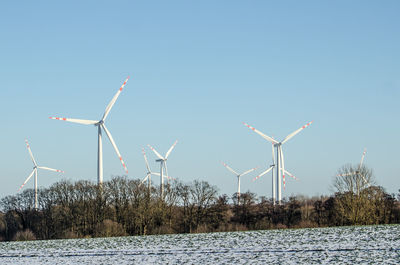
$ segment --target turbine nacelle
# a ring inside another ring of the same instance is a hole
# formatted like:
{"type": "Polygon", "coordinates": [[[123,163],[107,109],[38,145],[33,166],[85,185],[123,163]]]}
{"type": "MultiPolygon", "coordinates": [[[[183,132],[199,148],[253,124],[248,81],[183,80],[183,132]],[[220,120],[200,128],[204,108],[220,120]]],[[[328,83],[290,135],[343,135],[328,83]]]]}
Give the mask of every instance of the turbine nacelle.
{"type": "Polygon", "coordinates": [[[104,120],[100,120],[100,121],[94,124],[94,126],[102,126],[104,124],[104,120]]]}

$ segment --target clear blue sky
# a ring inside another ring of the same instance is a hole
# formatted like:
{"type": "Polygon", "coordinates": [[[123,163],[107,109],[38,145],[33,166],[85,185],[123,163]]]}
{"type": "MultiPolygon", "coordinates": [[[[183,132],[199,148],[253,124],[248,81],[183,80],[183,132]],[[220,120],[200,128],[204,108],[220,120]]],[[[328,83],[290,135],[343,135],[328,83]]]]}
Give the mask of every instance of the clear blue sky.
{"type": "MultiPolygon", "coordinates": [[[[0,53],[1,129],[0,146],[1,176],[0,197],[15,193],[33,168],[23,140],[27,138],[40,165],[66,170],[64,177],[71,180],[86,179],[96,181],[97,132],[95,127],[50,120],[49,115],[100,120],[106,106],[127,76],[132,76],[108,117],[107,124],[129,169],[129,178],[143,178],[146,171],[140,148],[150,144],[163,154],[175,140],[179,141],[168,162],[170,175],[185,181],[204,179],[217,186],[221,193],[232,194],[236,189],[236,178],[220,164],[222,160],[239,172],[257,166],[265,167],[271,163],[271,145],[262,138],[242,125],[243,120],[267,134],[280,139],[311,120],[313,124],[284,145],[286,168],[301,180],[297,182],[289,180],[283,195],[302,194],[310,196],[331,193],[330,186],[337,169],[347,163],[359,163],[364,146],[367,150],[365,165],[373,168],[377,182],[392,193],[400,189],[399,167],[400,32],[399,1],[117,1],[5,1],[0,4],[0,53]]],[[[109,142],[104,140],[104,180],[125,173],[109,142]]],[[[249,190],[270,197],[270,174],[255,182],[250,181],[256,174],[242,178],[242,191],[249,190]]],[[[40,171],[38,185],[47,187],[62,178],[57,173],[40,171]]],[[[154,155],[146,148],[153,170],[158,170],[154,155]]],[[[25,187],[34,187],[32,180],[25,187]]]]}

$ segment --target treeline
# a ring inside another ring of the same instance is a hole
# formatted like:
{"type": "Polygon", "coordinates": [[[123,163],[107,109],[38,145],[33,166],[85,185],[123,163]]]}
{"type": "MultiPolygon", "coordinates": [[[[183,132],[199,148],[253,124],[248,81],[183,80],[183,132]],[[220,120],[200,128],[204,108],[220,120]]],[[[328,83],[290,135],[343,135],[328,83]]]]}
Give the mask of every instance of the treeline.
{"type": "Polygon", "coordinates": [[[380,186],[371,186],[355,193],[351,191],[338,192],[331,196],[310,198],[299,196],[283,200],[280,205],[273,205],[272,201],[264,197],[258,198],[253,192],[241,193],[239,200],[236,193],[230,197],[218,194],[217,188],[204,181],[196,181],[189,183],[174,181],[165,186],[165,198],[161,200],[158,187],[151,188],[137,180],[131,180],[124,177],[115,177],[99,188],[97,184],[87,181],[79,181],[74,183],[67,181],[61,181],[48,188],[39,189],[39,209],[34,209],[34,191],[29,189],[14,196],[7,196],[1,200],[0,227],[0,240],[48,239],[117,236],[175,233],[189,233],[262,229],[291,228],[400,223],[400,193],[397,197],[387,193],[380,186]]]}

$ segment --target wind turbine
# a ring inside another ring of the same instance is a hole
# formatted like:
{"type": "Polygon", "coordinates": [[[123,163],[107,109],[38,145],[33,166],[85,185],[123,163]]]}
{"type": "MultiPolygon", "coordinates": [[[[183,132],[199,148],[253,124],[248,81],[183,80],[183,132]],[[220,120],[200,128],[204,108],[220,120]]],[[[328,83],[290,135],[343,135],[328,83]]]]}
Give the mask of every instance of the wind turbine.
{"type": "MultiPolygon", "coordinates": [[[[274,173],[274,169],[276,165],[275,158],[274,144],[272,144],[272,163],[269,168],[254,178],[253,177],[253,181],[257,180],[258,179],[264,175],[271,171],[272,175],[272,192],[273,202],[275,205],[276,197],[276,193],[274,173]]],[[[298,178],[297,178],[285,169],[285,173],[290,176],[296,180],[298,180],[298,178]]]]}
{"type": "Polygon", "coordinates": [[[49,117],[50,119],[61,120],[70,122],[75,123],[87,125],[93,125],[98,127],[98,148],[97,173],[98,183],[100,186],[103,182],[103,163],[102,140],[102,129],[104,130],[112,145],[116,153],[124,168],[126,173],[128,173],[127,167],[123,160],[110,132],[105,125],[105,121],[122,90],[126,84],[129,78],[129,75],[112,99],[106,108],[102,118],[99,121],[91,120],[73,119],[69,118],[49,117]]]}
{"type": "Polygon", "coordinates": [[[164,170],[165,168],[166,177],[169,178],[167,167],[167,161],[168,157],[177,143],[177,139],[167,152],[165,156],[166,157],[161,156],[152,146],[148,145],[150,149],[154,152],[159,159],[156,160],[156,162],[160,162],[160,188],[161,198],[164,198],[164,170]]]}
{"type": "MultiPolygon", "coordinates": [[[[269,168],[260,175],[261,176],[267,173],[275,167],[276,167],[276,181],[275,185],[278,187],[273,187],[273,192],[275,188],[277,193],[278,197],[277,201],[280,203],[282,199],[281,186],[282,179],[283,181],[284,189],[286,181],[285,178],[285,174],[295,177],[285,169],[284,162],[284,158],[282,149],[282,145],[284,144],[293,137],[301,131],[307,127],[312,124],[312,121],[301,127],[287,136],[280,142],[277,141],[273,138],[264,134],[253,127],[243,122],[244,125],[252,130],[273,144],[276,149],[276,165],[275,163],[269,168]]],[[[275,198],[272,199],[275,201],[275,198]]],[[[274,157],[274,150],[273,155],[274,157]]],[[[274,197],[274,191],[273,194],[274,197]]]]}
{"type": "Polygon", "coordinates": [[[366,149],[365,147],[361,158],[361,160],[358,168],[355,172],[343,173],[345,174],[340,174],[337,176],[347,176],[360,174],[363,180],[368,187],[370,186],[370,184],[365,177],[364,174],[361,174],[362,165],[366,154],[366,149]]]}
{"type": "Polygon", "coordinates": [[[238,205],[240,202],[240,177],[245,175],[253,171],[259,167],[257,167],[253,168],[246,171],[242,173],[240,173],[240,174],[227,165],[226,163],[222,162],[223,166],[227,168],[228,170],[234,174],[235,174],[238,179],[238,189],[237,193],[238,201],[238,205]]]}
{"type": "Polygon", "coordinates": [[[33,170],[26,180],[25,181],[20,187],[18,191],[20,191],[23,187],[29,180],[33,175],[35,175],[34,184],[35,207],[34,205],[35,209],[38,209],[38,201],[37,184],[37,180],[38,172],[37,174],[38,169],[42,169],[57,172],[64,173],[64,171],[59,170],[46,167],[38,166],[30,148],[30,146],[27,140],[25,140],[28,151],[32,161],[34,165],[33,170]]]}
{"type": "Polygon", "coordinates": [[[272,144],[272,163],[269,168],[254,178],[253,181],[257,180],[258,179],[269,172],[270,170],[272,174],[272,194],[273,202],[275,205],[276,197],[276,187],[275,189],[276,184],[275,183],[274,172],[273,168],[274,169],[276,165],[275,159],[274,144],[272,144]]]}
{"type": "Polygon", "coordinates": [[[144,152],[144,148],[142,148],[142,151],[144,158],[147,170],[146,176],[145,177],[142,181],[140,185],[142,185],[147,179],[148,183],[148,188],[150,191],[151,185],[151,175],[161,176],[160,175],[160,173],[158,173],[152,172],[149,166],[145,151],[144,152]]]}

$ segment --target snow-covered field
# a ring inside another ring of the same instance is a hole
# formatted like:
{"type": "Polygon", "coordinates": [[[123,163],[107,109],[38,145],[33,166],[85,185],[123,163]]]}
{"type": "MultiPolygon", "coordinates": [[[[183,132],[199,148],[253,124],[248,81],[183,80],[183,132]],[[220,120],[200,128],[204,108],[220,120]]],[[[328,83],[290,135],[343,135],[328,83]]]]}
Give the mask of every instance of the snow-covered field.
{"type": "Polygon", "coordinates": [[[135,237],[80,239],[0,243],[0,264],[137,264],[258,264],[380,264],[400,264],[400,225],[390,225],[386,226],[371,226],[286,230],[277,230],[242,232],[198,234],[170,235],[135,237]]]}

